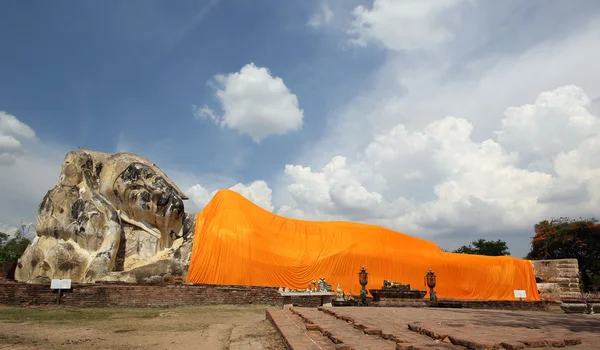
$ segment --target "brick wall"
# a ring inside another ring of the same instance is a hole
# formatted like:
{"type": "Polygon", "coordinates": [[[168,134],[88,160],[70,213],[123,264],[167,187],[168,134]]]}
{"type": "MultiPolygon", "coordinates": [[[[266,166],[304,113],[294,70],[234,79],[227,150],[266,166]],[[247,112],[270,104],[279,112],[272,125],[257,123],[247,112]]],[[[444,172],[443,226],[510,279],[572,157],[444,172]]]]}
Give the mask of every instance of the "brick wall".
{"type": "Polygon", "coordinates": [[[516,301],[508,300],[463,300],[441,299],[438,302],[455,303],[461,303],[462,308],[481,309],[513,310],[523,310],[544,311],[549,309],[549,301],[525,301],[521,302],[517,300],[516,301]]]}
{"type": "MultiPolygon", "coordinates": [[[[283,301],[276,288],[265,287],[211,285],[164,284],[74,284],[71,290],[63,292],[60,304],[74,306],[129,306],[138,307],[161,306],[224,304],[255,304],[281,306],[283,301]]],[[[15,282],[0,282],[0,304],[11,305],[48,305],[56,303],[57,292],[50,289],[50,284],[30,284],[15,282]]],[[[522,307],[520,301],[491,301],[469,300],[453,300],[441,299],[440,301],[458,302],[465,308],[497,309],[514,310],[522,309],[533,310],[544,310],[549,307],[546,301],[533,302],[523,302],[522,307]]],[[[293,297],[292,301],[295,306],[306,307],[316,307],[321,305],[321,296],[306,296],[304,297],[293,297]]],[[[389,306],[375,303],[370,303],[374,306],[389,306]]]]}
{"type": "MultiPolygon", "coordinates": [[[[240,286],[207,285],[167,284],[73,284],[72,290],[64,291],[61,300],[61,304],[75,306],[132,306],[136,307],[157,306],[197,305],[218,304],[245,304],[282,305],[282,298],[277,291],[277,288],[240,286]]],[[[31,284],[12,282],[0,282],[0,304],[17,305],[33,305],[56,304],[57,292],[50,289],[50,284],[31,284]]]]}
{"type": "Polygon", "coordinates": [[[293,296],[291,299],[293,306],[300,307],[315,307],[322,306],[321,304],[322,300],[321,296],[301,296],[303,297],[297,296],[298,297],[293,296]]]}

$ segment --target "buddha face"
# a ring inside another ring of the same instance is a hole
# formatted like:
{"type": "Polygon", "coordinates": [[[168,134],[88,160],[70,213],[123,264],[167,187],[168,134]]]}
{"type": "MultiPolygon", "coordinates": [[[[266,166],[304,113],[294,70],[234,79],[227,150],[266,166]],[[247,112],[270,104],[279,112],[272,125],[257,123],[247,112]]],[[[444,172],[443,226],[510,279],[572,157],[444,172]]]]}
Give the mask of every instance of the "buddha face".
{"type": "Polygon", "coordinates": [[[132,162],[115,178],[112,187],[115,199],[114,205],[119,209],[127,213],[131,218],[157,228],[166,235],[179,232],[182,226],[184,214],[184,206],[183,201],[177,190],[170,185],[165,178],[151,167],[140,162],[132,162]]]}

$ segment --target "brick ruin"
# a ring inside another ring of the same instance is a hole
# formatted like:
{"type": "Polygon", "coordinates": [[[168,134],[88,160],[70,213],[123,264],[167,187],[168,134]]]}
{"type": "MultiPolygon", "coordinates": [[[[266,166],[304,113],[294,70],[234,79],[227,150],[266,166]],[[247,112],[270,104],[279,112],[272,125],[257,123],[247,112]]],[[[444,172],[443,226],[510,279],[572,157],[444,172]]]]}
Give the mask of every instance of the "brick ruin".
{"type": "Polygon", "coordinates": [[[532,261],[533,268],[541,298],[547,300],[559,300],[573,298],[581,298],[580,279],[577,259],[557,259],[555,260],[536,260],[532,261]]]}

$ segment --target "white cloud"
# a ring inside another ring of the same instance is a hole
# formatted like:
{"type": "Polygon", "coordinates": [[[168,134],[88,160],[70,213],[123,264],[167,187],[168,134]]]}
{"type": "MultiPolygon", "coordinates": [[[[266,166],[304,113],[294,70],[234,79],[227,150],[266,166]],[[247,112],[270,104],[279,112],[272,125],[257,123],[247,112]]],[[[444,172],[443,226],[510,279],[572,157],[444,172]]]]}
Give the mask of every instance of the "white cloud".
{"type": "Polygon", "coordinates": [[[2,196],[0,203],[0,227],[5,228],[18,227],[22,221],[35,221],[37,213],[37,208],[47,191],[51,189],[57,182],[59,172],[66,150],[51,143],[41,144],[32,128],[19,120],[14,116],[4,112],[0,112],[0,192],[2,196]]]}
{"type": "Polygon", "coordinates": [[[319,171],[315,172],[311,168],[298,165],[286,165],[285,174],[293,181],[286,187],[293,200],[293,206],[288,205],[279,210],[279,214],[293,214],[300,215],[310,218],[323,218],[336,219],[346,217],[351,217],[356,220],[379,217],[391,214],[394,209],[390,203],[385,202],[382,195],[373,190],[369,190],[365,187],[382,188],[382,179],[380,175],[373,173],[370,169],[359,163],[348,166],[346,158],[341,156],[335,157],[319,171]]]}
{"type": "Polygon", "coordinates": [[[308,25],[316,29],[329,24],[333,20],[334,14],[329,5],[326,1],[322,1],[319,6],[318,10],[312,14],[308,21],[308,25]]]}
{"type": "Polygon", "coordinates": [[[260,180],[252,182],[248,185],[244,185],[239,183],[231,187],[230,189],[240,194],[257,205],[268,211],[273,211],[274,208],[272,204],[272,190],[268,186],[264,180],[260,180]]]}
{"type": "Polygon", "coordinates": [[[12,152],[21,148],[21,142],[12,136],[8,135],[0,135],[0,152],[4,153],[5,152],[12,152]]]}
{"type": "Polygon", "coordinates": [[[303,121],[303,110],[299,109],[298,99],[286,86],[281,78],[272,76],[267,68],[257,66],[253,63],[248,63],[239,72],[215,76],[216,93],[224,113],[223,116],[218,116],[213,110],[206,106],[195,110],[198,118],[209,118],[221,126],[231,128],[248,135],[257,143],[271,135],[281,135],[301,128],[303,121]]]}
{"type": "Polygon", "coordinates": [[[0,133],[3,135],[12,135],[21,137],[31,139],[35,138],[35,132],[27,125],[18,120],[16,117],[5,112],[0,111],[0,133]]]}
{"type": "Polygon", "coordinates": [[[0,111],[0,165],[9,165],[14,163],[15,159],[15,155],[23,151],[21,140],[35,140],[35,132],[27,125],[18,120],[15,116],[2,111],[0,111]]]}
{"type": "Polygon", "coordinates": [[[187,189],[184,193],[190,198],[184,204],[186,213],[193,213],[201,211],[210,201],[214,195],[215,191],[212,193],[201,185],[200,184],[196,184],[187,189]]]}
{"type": "MultiPolygon", "coordinates": [[[[274,208],[272,202],[272,191],[264,180],[258,180],[248,184],[238,183],[228,188],[240,194],[257,205],[268,211],[273,211],[274,208]]],[[[196,184],[187,189],[188,190],[184,192],[188,195],[189,199],[185,204],[185,208],[186,212],[194,213],[202,210],[210,201],[220,188],[213,188],[212,191],[199,184],[196,184]]]]}
{"type": "Polygon", "coordinates": [[[7,234],[10,238],[17,230],[17,227],[12,226],[1,223],[0,224],[0,232],[7,234]]]}
{"type": "Polygon", "coordinates": [[[548,201],[552,204],[559,205],[569,205],[571,212],[581,211],[596,212],[600,204],[600,161],[600,133],[596,133],[585,138],[576,148],[566,152],[562,152],[557,155],[554,161],[554,169],[562,181],[548,196],[559,197],[548,201]],[[583,191],[579,198],[573,198],[568,196],[580,191],[573,191],[573,187],[582,189],[583,191]],[[581,199],[587,199],[587,203],[582,201],[581,199]]]}
{"type": "Polygon", "coordinates": [[[600,117],[588,111],[590,99],[581,88],[570,85],[539,94],[536,103],[507,108],[497,139],[473,140],[473,124],[463,118],[447,117],[430,122],[420,131],[411,132],[402,123],[377,135],[355,157],[335,156],[320,170],[316,171],[309,167],[289,164],[285,168],[289,198],[277,213],[292,217],[315,219],[339,219],[377,223],[412,234],[435,235],[453,234],[458,231],[475,232],[481,235],[502,234],[508,231],[529,231],[534,223],[550,216],[573,215],[591,215],[600,203],[600,137],[597,127],[600,117]],[[530,165],[542,160],[551,163],[550,169],[536,169],[530,165]],[[581,187],[584,194],[574,198],[567,196],[573,193],[573,186],[581,187]],[[523,163],[522,152],[528,160],[523,163]]]}
{"type": "Polygon", "coordinates": [[[361,5],[354,8],[353,13],[354,19],[348,32],[352,37],[350,43],[359,46],[365,46],[371,42],[377,42],[392,50],[407,50],[428,49],[436,46],[453,38],[453,33],[446,27],[449,25],[447,16],[440,16],[466,0],[374,0],[371,9],[361,5]]]}
{"type": "Polygon", "coordinates": [[[591,100],[580,87],[570,85],[540,94],[535,103],[522,106],[509,108],[505,113],[505,117],[502,121],[502,131],[498,131],[498,138],[509,150],[518,151],[521,158],[522,164],[541,167],[547,170],[551,169],[550,157],[554,156],[563,150],[573,150],[581,140],[600,131],[600,124],[597,118],[588,110],[591,100]]]}
{"type": "MultiPolygon", "coordinates": [[[[300,156],[300,161],[312,165],[323,164],[336,155],[354,154],[370,142],[373,135],[389,129],[400,123],[413,130],[420,130],[431,121],[447,115],[459,116],[469,121],[474,127],[474,138],[480,140],[489,138],[494,130],[499,130],[501,117],[508,106],[519,106],[533,102],[541,91],[550,91],[560,86],[573,85],[581,87],[592,99],[600,97],[600,71],[592,69],[600,59],[600,47],[596,44],[600,39],[600,27],[593,23],[581,22],[576,29],[563,33],[559,36],[533,40],[522,48],[503,53],[494,52],[486,55],[485,49],[493,45],[500,34],[487,27],[480,28],[482,38],[474,41],[485,43],[483,47],[469,46],[470,41],[457,36],[457,45],[448,45],[441,51],[434,54],[388,54],[384,63],[366,83],[362,92],[329,116],[330,126],[322,140],[310,151],[300,156]],[[494,34],[494,38],[485,37],[494,34]]],[[[520,31],[523,24],[507,15],[498,14],[496,19],[483,18],[483,22],[511,21],[515,31],[520,31]]],[[[519,35],[528,36],[528,31],[521,31],[519,35]]],[[[553,27],[538,29],[547,31],[553,27]]],[[[474,14],[465,14],[465,19],[474,14]]]]}

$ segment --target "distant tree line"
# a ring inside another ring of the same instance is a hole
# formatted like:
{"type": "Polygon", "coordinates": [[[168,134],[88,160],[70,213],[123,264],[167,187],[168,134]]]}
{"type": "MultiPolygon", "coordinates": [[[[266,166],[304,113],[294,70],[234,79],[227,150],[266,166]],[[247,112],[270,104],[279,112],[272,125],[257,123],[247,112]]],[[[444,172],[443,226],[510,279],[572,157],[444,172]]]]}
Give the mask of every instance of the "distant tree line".
{"type": "Polygon", "coordinates": [[[492,241],[492,240],[479,239],[472,242],[467,246],[462,246],[453,252],[456,253],[471,254],[491,256],[500,256],[511,255],[506,242],[501,240],[492,241]]]}
{"type": "Polygon", "coordinates": [[[23,253],[27,247],[31,242],[29,238],[32,224],[26,224],[22,223],[20,227],[11,235],[6,233],[0,232],[0,263],[7,261],[14,261],[18,260],[23,253]]]}

